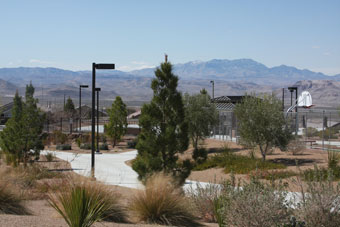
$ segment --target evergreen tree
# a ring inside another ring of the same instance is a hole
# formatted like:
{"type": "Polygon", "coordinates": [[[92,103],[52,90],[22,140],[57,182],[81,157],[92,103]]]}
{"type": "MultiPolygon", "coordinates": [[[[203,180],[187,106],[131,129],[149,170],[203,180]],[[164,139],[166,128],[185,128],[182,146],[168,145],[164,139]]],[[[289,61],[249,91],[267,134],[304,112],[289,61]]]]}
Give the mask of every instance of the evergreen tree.
{"type": "Polygon", "coordinates": [[[139,122],[141,129],[137,144],[138,154],[133,164],[133,169],[139,174],[139,178],[143,179],[151,174],[155,172],[163,171],[166,173],[171,174],[179,178],[182,182],[190,173],[191,168],[189,159],[182,163],[178,162],[178,155],[188,148],[188,128],[185,119],[185,112],[181,94],[177,91],[178,77],[172,73],[172,67],[171,63],[166,62],[161,64],[159,68],[156,69],[155,74],[156,78],[152,82],[151,87],[153,90],[153,98],[150,104],[145,104],[142,108],[141,115],[139,122]]]}
{"type": "Polygon", "coordinates": [[[11,164],[17,166],[22,157],[22,151],[24,147],[24,142],[22,138],[22,126],[23,104],[22,99],[19,95],[17,90],[15,96],[13,100],[12,117],[6,122],[6,126],[0,134],[0,143],[1,151],[5,154],[6,158],[7,164],[11,164]]]}
{"type": "Polygon", "coordinates": [[[16,165],[23,160],[25,167],[31,155],[35,155],[38,159],[41,148],[43,150],[42,137],[43,124],[45,116],[37,107],[37,100],[33,98],[34,92],[34,88],[31,83],[26,86],[26,93],[25,98],[27,102],[23,103],[21,98],[17,92],[14,98],[14,105],[12,111],[12,117],[7,121],[5,129],[0,134],[0,145],[3,152],[5,152],[7,162],[16,165]]]}
{"type": "Polygon", "coordinates": [[[108,109],[109,119],[109,123],[104,126],[105,130],[105,132],[108,136],[112,138],[113,143],[113,147],[115,147],[117,143],[126,132],[128,123],[127,122],[127,109],[125,104],[122,100],[120,96],[117,96],[110,109],[108,109]]]}
{"type": "Polygon", "coordinates": [[[40,152],[44,147],[42,142],[43,138],[42,139],[43,133],[43,126],[45,119],[45,115],[37,106],[38,100],[33,98],[34,92],[34,88],[31,83],[30,86],[26,86],[26,95],[25,97],[26,101],[24,107],[24,112],[22,116],[22,120],[23,134],[22,136],[24,141],[24,147],[23,152],[24,164],[26,164],[30,156],[34,155],[37,158],[39,158],[40,152]]]}
{"type": "Polygon", "coordinates": [[[75,107],[73,101],[69,96],[64,107],[64,111],[69,114],[73,114],[75,110],[75,107]]]}

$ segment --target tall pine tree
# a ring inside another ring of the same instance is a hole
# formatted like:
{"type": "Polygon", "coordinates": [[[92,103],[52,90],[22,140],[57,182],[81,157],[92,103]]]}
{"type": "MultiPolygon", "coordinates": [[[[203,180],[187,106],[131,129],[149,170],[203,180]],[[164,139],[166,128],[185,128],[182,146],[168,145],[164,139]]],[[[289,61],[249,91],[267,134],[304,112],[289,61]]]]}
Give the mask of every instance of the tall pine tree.
{"type": "Polygon", "coordinates": [[[185,118],[185,113],[181,93],[177,91],[178,79],[172,72],[172,64],[166,61],[160,65],[160,67],[156,69],[155,74],[156,78],[152,82],[151,87],[153,90],[153,98],[150,104],[146,104],[142,107],[142,111],[139,123],[141,128],[141,132],[139,136],[137,145],[138,153],[137,157],[133,164],[133,169],[139,174],[139,178],[142,179],[150,175],[155,172],[163,171],[168,174],[172,174],[183,182],[190,173],[191,168],[190,161],[187,160],[182,163],[178,161],[178,155],[188,148],[188,127],[185,118]]]}

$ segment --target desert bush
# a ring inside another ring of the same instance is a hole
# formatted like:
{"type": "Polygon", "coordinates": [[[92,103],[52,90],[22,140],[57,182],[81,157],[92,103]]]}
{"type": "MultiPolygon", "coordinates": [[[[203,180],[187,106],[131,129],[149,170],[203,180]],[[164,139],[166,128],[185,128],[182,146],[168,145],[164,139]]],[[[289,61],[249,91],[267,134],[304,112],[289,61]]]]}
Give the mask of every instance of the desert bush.
{"type": "Polygon", "coordinates": [[[238,174],[246,174],[252,171],[257,169],[261,170],[278,169],[283,169],[287,167],[282,164],[275,163],[270,161],[264,161],[260,159],[256,158],[252,158],[245,156],[241,155],[237,155],[230,152],[222,152],[224,153],[217,154],[208,158],[204,163],[198,165],[193,169],[198,170],[204,170],[210,168],[216,167],[220,167],[224,168],[225,173],[229,173],[232,172],[238,174]]]}
{"type": "Polygon", "coordinates": [[[126,222],[126,216],[124,210],[117,199],[120,197],[106,186],[98,183],[83,181],[74,183],[73,180],[68,182],[68,188],[53,195],[50,195],[48,200],[50,204],[64,219],[70,227],[87,227],[98,221],[107,220],[105,221],[126,222]]]}
{"type": "Polygon", "coordinates": [[[48,152],[45,156],[45,157],[48,162],[52,162],[54,160],[55,156],[52,152],[48,152]]]}
{"type": "Polygon", "coordinates": [[[325,132],[319,131],[319,137],[321,138],[323,137],[326,141],[330,139],[336,139],[338,138],[336,134],[336,131],[330,128],[327,128],[323,131],[325,132]]]}
{"type": "Polygon", "coordinates": [[[287,150],[293,154],[294,155],[299,155],[303,154],[303,153],[306,148],[305,143],[297,139],[294,140],[292,140],[288,145],[287,150]]]}
{"type": "Polygon", "coordinates": [[[60,144],[56,146],[56,149],[59,150],[72,150],[71,145],[69,144],[60,144]]]}
{"type": "Polygon", "coordinates": [[[80,149],[91,150],[92,148],[92,144],[90,143],[83,143],[82,145],[81,143],[80,149]]]}
{"type": "Polygon", "coordinates": [[[65,134],[60,131],[57,130],[53,132],[54,142],[54,143],[58,145],[59,144],[64,144],[66,143],[68,139],[66,134],[65,134]]]}
{"type": "Polygon", "coordinates": [[[334,151],[328,151],[328,168],[331,168],[333,170],[337,168],[339,160],[340,160],[340,154],[338,152],[334,151]]]}
{"type": "Polygon", "coordinates": [[[82,142],[82,140],[79,136],[78,139],[77,137],[75,141],[77,145],[80,149],[80,147],[82,142]]]}
{"type": "Polygon", "coordinates": [[[236,187],[232,184],[226,182],[223,191],[222,198],[224,198],[223,203],[223,210],[224,223],[237,227],[258,226],[279,226],[288,222],[292,211],[289,207],[289,203],[286,199],[286,192],[281,184],[275,186],[262,183],[256,179],[252,179],[250,183],[243,183],[243,187],[236,187]]]}
{"type": "Polygon", "coordinates": [[[100,144],[99,147],[100,150],[109,150],[108,144],[106,143],[102,143],[104,144],[100,144]]]}
{"type": "Polygon", "coordinates": [[[217,184],[209,183],[208,185],[204,186],[197,184],[195,188],[190,188],[187,193],[189,196],[196,212],[200,218],[206,222],[218,222],[219,217],[218,212],[220,198],[222,189],[221,185],[217,184]]]}
{"type": "Polygon", "coordinates": [[[0,179],[0,214],[7,214],[26,215],[31,213],[25,208],[25,207],[22,203],[22,196],[17,193],[18,189],[16,188],[8,182],[5,181],[0,179]]]}
{"type": "Polygon", "coordinates": [[[197,148],[199,149],[194,149],[193,154],[192,156],[196,163],[199,164],[204,163],[202,162],[206,161],[207,157],[208,157],[208,153],[206,149],[204,148],[197,148]]]}
{"type": "Polygon", "coordinates": [[[303,195],[299,204],[299,206],[296,210],[296,214],[300,219],[305,221],[308,226],[327,226],[331,227],[340,226],[340,188],[339,184],[335,185],[333,181],[331,173],[326,181],[320,180],[311,181],[307,181],[306,186],[302,185],[301,180],[297,181],[300,182],[301,194],[303,195]]]}
{"type": "Polygon", "coordinates": [[[190,208],[188,200],[180,189],[171,177],[160,174],[156,174],[149,177],[146,182],[145,190],[137,192],[132,199],[130,206],[132,210],[140,220],[149,223],[153,223],[178,226],[200,226],[200,225],[190,208]]]}
{"type": "MultiPolygon", "coordinates": [[[[307,137],[315,137],[319,135],[319,133],[317,129],[312,127],[308,127],[307,130],[307,137]]],[[[306,135],[306,129],[303,129],[303,134],[306,135]]]]}

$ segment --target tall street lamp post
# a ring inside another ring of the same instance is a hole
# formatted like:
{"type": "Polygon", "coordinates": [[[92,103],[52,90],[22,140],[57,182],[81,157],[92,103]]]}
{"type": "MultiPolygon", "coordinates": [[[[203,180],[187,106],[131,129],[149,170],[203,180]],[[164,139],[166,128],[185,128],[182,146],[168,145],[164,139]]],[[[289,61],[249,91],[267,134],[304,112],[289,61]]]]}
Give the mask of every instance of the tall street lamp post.
{"type": "Polygon", "coordinates": [[[97,142],[96,140],[97,149],[96,153],[100,153],[99,144],[99,91],[101,91],[101,88],[97,88],[95,89],[97,96],[97,142]]]}
{"type": "Polygon", "coordinates": [[[99,64],[93,63],[92,66],[92,103],[91,118],[92,122],[91,127],[91,174],[92,178],[94,178],[95,154],[95,99],[96,79],[96,69],[115,69],[115,64],[99,64]]]}
{"type": "Polygon", "coordinates": [[[81,89],[83,88],[87,88],[90,86],[86,85],[80,85],[79,88],[79,129],[80,133],[82,131],[81,126],[81,117],[82,119],[81,110],[81,89]]]}

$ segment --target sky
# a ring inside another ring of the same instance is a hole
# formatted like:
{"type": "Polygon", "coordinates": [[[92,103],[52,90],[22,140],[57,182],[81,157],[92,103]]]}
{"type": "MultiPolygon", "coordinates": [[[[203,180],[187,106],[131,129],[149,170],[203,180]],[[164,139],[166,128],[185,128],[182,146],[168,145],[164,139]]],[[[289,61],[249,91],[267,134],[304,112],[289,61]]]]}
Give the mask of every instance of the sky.
{"type": "Polygon", "coordinates": [[[164,53],[168,53],[170,62],[175,64],[198,60],[203,61],[214,59],[233,59],[250,58],[271,67],[284,64],[331,75],[340,74],[340,0],[233,0],[173,0],[169,1],[161,0],[60,0],[56,1],[48,0],[0,0],[0,67],[54,67],[73,70],[91,70],[91,63],[115,63],[118,70],[127,71],[157,66],[164,60],[164,53]]]}

